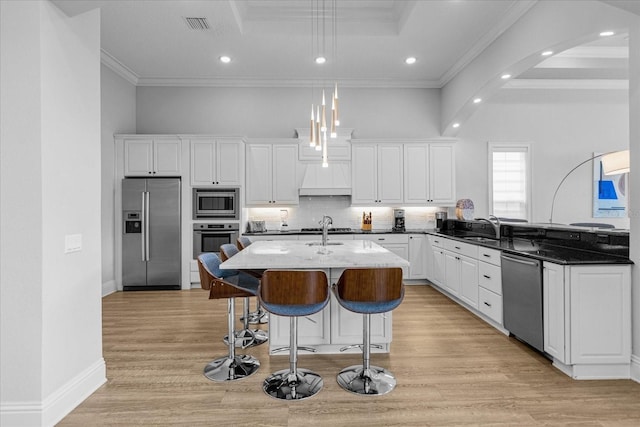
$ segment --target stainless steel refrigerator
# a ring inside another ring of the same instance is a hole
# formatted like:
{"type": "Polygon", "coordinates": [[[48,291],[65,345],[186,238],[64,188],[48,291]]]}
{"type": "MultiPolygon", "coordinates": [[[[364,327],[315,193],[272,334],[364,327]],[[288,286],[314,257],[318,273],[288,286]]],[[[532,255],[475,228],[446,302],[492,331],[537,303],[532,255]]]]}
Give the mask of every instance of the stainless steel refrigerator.
{"type": "Polygon", "coordinates": [[[181,243],[180,178],[125,178],[122,182],[123,233],[122,240],[122,282],[124,290],[167,289],[180,289],[181,269],[181,243]]]}

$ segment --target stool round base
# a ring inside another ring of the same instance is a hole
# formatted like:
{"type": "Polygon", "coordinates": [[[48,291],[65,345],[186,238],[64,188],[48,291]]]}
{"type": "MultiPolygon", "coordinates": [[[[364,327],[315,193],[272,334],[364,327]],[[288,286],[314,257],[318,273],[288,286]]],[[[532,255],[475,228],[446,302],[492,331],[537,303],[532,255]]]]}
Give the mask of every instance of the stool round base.
{"type": "Polygon", "coordinates": [[[204,371],[204,376],[213,381],[220,382],[239,380],[254,374],[258,369],[260,365],[259,361],[254,357],[247,355],[236,355],[235,358],[223,357],[214,360],[205,366],[204,371]]]}
{"type": "Polygon", "coordinates": [[[375,366],[370,366],[368,372],[365,373],[363,365],[353,365],[342,370],[337,376],[337,382],[344,390],[361,395],[383,395],[392,391],[395,387],[397,382],[392,373],[383,368],[375,366]]]}
{"type": "Polygon", "coordinates": [[[264,392],[271,397],[284,400],[302,400],[313,396],[319,392],[323,386],[323,381],[321,376],[316,373],[306,369],[298,368],[296,373],[294,374],[288,369],[275,372],[264,381],[263,386],[264,392]]]}
{"type": "MultiPolygon", "coordinates": [[[[236,332],[235,347],[244,349],[257,346],[263,344],[268,341],[268,333],[265,331],[257,329],[249,330],[251,329],[244,329],[236,332]]],[[[223,336],[223,342],[228,346],[228,335],[223,336]]]]}

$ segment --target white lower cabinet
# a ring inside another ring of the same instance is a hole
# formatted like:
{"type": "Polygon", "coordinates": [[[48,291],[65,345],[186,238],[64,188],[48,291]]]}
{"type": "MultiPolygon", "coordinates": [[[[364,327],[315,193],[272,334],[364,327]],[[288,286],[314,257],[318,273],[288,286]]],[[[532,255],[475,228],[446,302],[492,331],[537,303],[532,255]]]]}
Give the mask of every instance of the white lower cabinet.
{"type": "Polygon", "coordinates": [[[631,282],[629,265],[596,265],[564,266],[545,262],[543,272],[543,293],[544,351],[554,357],[554,365],[572,377],[584,379],[607,378],[630,378],[631,348],[631,282]]]}
{"type": "MultiPolygon", "coordinates": [[[[356,236],[356,240],[371,240],[402,258],[409,261],[409,244],[408,235],[404,234],[364,234],[356,236]]],[[[403,267],[403,279],[409,279],[409,267],[403,267]]]]}
{"type": "Polygon", "coordinates": [[[423,234],[409,234],[408,258],[410,263],[408,279],[426,279],[427,277],[426,255],[427,249],[427,236],[423,234]]]}
{"type": "Polygon", "coordinates": [[[477,308],[478,298],[478,273],[477,246],[449,239],[445,239],[444,244],[444,289],[453,295],[458,297],[473,308],[477,308]]]}
{"type": "Polygon", "coordinates": [[[479,314],[493,326],[502,329],[502,301],[500,259],[500,251],[429,234],[427,240],[426,251],[427,279],[457,300],[462,301],[472,311],[479,314]]]}
{"type": "MultiPolygon", "coordinates": [[[[328,305],[324,310],[309,316],[298,318],[298,344],[302,346],[307,345],[311,346],[327,344],[331,343],[331,311],[328,305]]],[[[269,340],[271,349],[289,345],[290,318],[271,314],[269,316],[269,340]]]]}
{"type": "Polygon", "coordinates": [[[501,326],[503,323],[503,309],[502,292],[500,251],[483,247],[478,247],[478,281],[479,291],[478,310],[483,314],[501,326]]]}

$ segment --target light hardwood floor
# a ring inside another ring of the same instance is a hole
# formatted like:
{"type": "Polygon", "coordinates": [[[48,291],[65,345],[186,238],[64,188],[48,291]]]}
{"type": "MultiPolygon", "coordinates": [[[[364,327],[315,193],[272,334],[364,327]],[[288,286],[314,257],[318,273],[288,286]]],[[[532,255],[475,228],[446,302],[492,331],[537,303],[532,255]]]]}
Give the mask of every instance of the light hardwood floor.
{"type": "Polygon", "coordinates": [[[263,380],[270,372],[288,367],[288,356],[282,355],[269,357],[265,346],[244,350],[260,359],[261,366],[257,374],[240,381],[222,384],[209,381],[202,374],[205,363],[228,352],[221,339],[226,332],[226,300],[207,300],[208,292],[201,290],[115,293],[103,299],[103,340],[108,382],[60,422],[59,426],[138,425],[222,426],[230,425],[297,426],[483,425],[535,426],[542,425],[613,426],[640,426],[640,384],[630,380],[584,381],[573,380],[556,370],[546,358],[520,343],[503,335],[429,286],[407,286],[404,303],[393,313],[393,340],[391,354],[372,354],[372,363],[389,368],[398,380],[398,387],[388,395],[368,398],[344,392],[335,382],[335,375],[341,368],[361,362],[360,355],[316,355],[300,353],[299,366],[315,370],[324,377],[324,389],[316,396],[303,402],[280,402],[265,395],[260,388],[263,380]]]}

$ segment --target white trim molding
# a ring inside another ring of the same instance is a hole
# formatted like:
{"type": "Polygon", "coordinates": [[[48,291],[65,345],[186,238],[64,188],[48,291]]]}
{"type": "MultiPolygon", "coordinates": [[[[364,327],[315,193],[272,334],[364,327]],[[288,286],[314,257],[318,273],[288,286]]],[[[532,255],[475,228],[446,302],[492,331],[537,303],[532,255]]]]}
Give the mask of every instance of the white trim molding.
{"type": "Polygon", "coordinates": [[[639,356],[632,354],[631,357],[631,367],[630,378],[636,382],[640,383],[640,356],[639,356]]]}
{"type": "Polygon", "coordinates": [[[102,283],[102,297],[105,297],[113,293],[117,292],[117,285],[115,281],[116,280],[110,280],[102,283]]]}
{"type": "Polygon", "coordinates": [[[0,402],[0,425],[16,427],[27,426],[53,426],[60,421],[75,408],[107,381],[106,376],[106,367],[104,359],[100,359],[65,384],[42,401],[12,402],[8,403],[0,402]]]}

